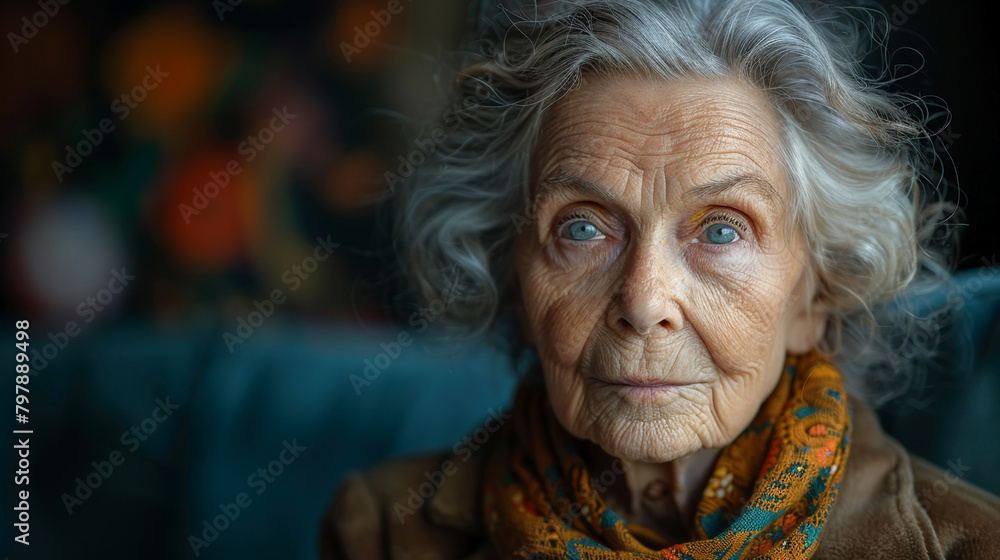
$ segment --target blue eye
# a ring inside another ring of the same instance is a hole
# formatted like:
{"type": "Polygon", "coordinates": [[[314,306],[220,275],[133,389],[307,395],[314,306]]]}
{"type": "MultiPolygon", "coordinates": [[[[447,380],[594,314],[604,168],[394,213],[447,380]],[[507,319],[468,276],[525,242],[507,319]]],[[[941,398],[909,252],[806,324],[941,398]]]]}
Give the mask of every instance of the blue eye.
{"type": "Polygon", "coordinates": [[[593,223],[586,221],[575,221],[568,225],[567,230],[571,239],[581,241],[590,240],[598,237],[602,234],[593,223]]]}
{"type": "Polygon", "coordinates": [[[736,230],[730,225],[723,223],[717,223],[708,227],[705,231],[705,238],[709,243],[718,244],[726,244],[731,243],[740,238],[736,230]]]}

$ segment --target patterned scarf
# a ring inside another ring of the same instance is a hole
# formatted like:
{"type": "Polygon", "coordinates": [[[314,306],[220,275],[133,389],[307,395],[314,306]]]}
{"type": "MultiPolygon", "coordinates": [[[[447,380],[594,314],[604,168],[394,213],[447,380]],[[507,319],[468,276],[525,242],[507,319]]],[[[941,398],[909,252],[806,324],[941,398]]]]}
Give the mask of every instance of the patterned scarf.
{"type": "Polygon", "coordinates": [[[526,558],[534,560],[590,559],[636,559],[720,560],[758,558],[806,560],[814,555],[822,529],[834,503],[848,453],[850,422],[840,372],[814,353],[788,357],[780,381],[748,428],[722,451],[695,511],[695,540],[684,543],[670,542],[646,526],[629,522],[607,508],[595,489],[576,440],[559,425],[541,387],[523,387],[518,395],[508,433],[490,460],[483,489],[484,518],[494,547],[502,558],[526,558]]]}

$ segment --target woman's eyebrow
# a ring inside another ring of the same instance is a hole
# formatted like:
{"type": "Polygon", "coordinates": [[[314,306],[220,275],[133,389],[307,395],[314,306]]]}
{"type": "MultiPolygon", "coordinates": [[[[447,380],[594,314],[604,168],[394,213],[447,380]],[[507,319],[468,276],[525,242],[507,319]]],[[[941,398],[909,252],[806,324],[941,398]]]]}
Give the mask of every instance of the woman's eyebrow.
{"type": "Polygon", "coordinates": [[[620,203],[614,195],[598,184],[587,180],[572,176],[560,170],[539,182],[539,189],[534,198],[534,207],[537,208],[554,196],[566,190],[574,191],[586,197],[599,199],[610,204],[618,205],[620,203]]]}
{"type": "Polygon", "coordinates": [[[732,175],[715,180],[687,191],[681,196],[681,200],[686,202],[719,196],[738,187],[742,187],[749,193],[755,195],[766,203],[771,211],[777,211],[784,206],[784,200],[767,179],[756,173],[745,173],[732,175]]]}

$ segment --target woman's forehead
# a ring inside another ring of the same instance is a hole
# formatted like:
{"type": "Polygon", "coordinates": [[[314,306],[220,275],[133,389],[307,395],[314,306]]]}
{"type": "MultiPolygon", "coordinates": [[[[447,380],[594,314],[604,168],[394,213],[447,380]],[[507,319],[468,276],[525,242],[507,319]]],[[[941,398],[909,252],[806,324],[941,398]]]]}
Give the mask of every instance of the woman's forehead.
{"type": "Polygon", "coordinates": [[[659,80],[644,78],[605,78],[592,79],[557,103],[546,116],[533,163],[535,184],[561,173],[588,179],[615,182],[615,177],[663,175],[679,184],[702,185],[736,175],[756,176],[773,185],[780,198],[787,194],[779,154],[780,130],[775,112],[762,92],[735,79],[659,80]]]}

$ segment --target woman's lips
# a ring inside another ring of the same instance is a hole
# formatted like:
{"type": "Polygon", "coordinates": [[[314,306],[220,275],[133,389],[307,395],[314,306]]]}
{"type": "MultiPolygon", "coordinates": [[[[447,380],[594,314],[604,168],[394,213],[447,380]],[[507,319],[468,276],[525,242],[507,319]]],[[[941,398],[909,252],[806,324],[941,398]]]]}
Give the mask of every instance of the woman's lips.
{"type": "Polygon", "coordinates": [[[688,383],[665,382],[653,381],[649,382],[627,381],[622,381],[618,382],[612,381],[605,381],[610,385],[639,388],[670,388],[688,385],[688,383]]]}
{"type": "Polygon", "coordinates": [[[641,388],[661,388],[680,387],[694,384],[700,381],[696,379],[665,379],[661,376],[638,376],[631,372],[622,372],[622,374],[616,375],[599,374],[594,376],[599,382],[610,385],[641,388]]]}
{"type": "Polygon", "coordinates": [[[634,371],[620,371],[616,372],[595,372],[592,378],[599,384],[611,388],[621,390],[636,390],[644,392],[655,392],[675,390],[704,383],[706,380],[691,376],[674,375],[676,376],[651,373],[644,375],[634,371]]]}
{"type": "Polygon", "coordinates": [[[580,373],[597,384],[612,388],[650,390],[663,390],[676,389],[708,383],[710,377],[704,368],[679,366],[684,360],[676,360],[652,363],[648,360],[644,360],[632,367],[620,365],[623,360],[615,360],[618,364],[613,363],[605,366],[593,362],[580,373]]]}
{"type": "Polygon", "coordinates": [[[608,375],[604,372],[591,377],[595,390],[609,392],[605,394],[614,394],[634,404],[645,403],[658,403],[663,404],[671,400],[679,394],[705,382],[695,379],[664,379],[664,376],[643,376],[639,378],[633,370],[629,372],[615,372],[619,375],[608,375]]]}
{"type": "Polygon", "coordinates": [[[655,395],[672,393],[692,384],[689,383],[683,383],[659,381],[605,381],[605,386],[614,391],[625,394],[640,395],[655,395]]]}
{"type": "Polygon", "coordinates": [[[671,399],[683,391],[691,384],[659,381],[607,381],[602,383],[605,391],[624,399],[635,404],[652,402],[657,403],[668,402],[661,399],[671,399]]]}

